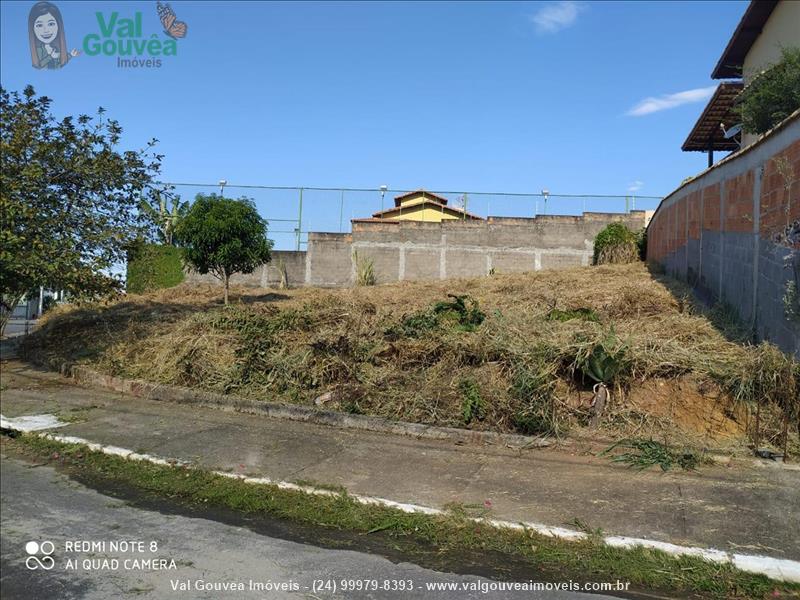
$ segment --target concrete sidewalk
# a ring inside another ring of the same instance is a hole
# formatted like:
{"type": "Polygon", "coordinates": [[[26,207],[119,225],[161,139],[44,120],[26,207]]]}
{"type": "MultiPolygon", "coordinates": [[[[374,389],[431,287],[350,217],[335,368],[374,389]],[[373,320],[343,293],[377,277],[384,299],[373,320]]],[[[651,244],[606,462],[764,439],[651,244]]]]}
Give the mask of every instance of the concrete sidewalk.
{"type": "Polygon", "coordinates": [[[200,466],[286,481],[339,485],[351,492],[437,508],[452,502],[490,506],[492,518],[564,526],[577,520],[607,533],[796,560],[800,559],[800,472],[776,465],[703,467],[698,473],[648,471],[638,472],[597,457],[570,454],[558,450],[489,448],[334,428],[223,411],[157,402],[79,387],[61,377],[15,360],[3,361],[1,412],[7,417],[51,413],[73,422],[57,432],[160,456],[192,461],[200,466]]]}

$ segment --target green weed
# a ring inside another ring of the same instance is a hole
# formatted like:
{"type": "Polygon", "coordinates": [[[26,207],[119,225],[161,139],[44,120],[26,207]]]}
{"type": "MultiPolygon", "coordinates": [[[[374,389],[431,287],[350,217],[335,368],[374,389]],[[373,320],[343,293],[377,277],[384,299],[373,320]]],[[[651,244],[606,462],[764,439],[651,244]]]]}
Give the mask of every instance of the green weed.
{"type": "Polygon", "coordinates": [[[473,380],[468,379],[460,381],[459,387],[462,395],[462,420],[464,424],[468,424],[474,420],[481,420],[485,417],[486,409],[485,402],[480,393],[480,389],[473,380]]]}
{"type": "Polygon", "coordinates": [[[623,463],[639,470],[643,470],[658,465],[663,471],[667,471],[676,465],[685,470],[695,470],[702,459],[695,452],[687,450],[680,452],[674,451],[665,444],[653,440],[635,439],[622,439],[600,453],[601,456],[610,455],[612,462],[623,463]],[[620,448],[628,451],[615,454],[610,454],[620,448]]]}

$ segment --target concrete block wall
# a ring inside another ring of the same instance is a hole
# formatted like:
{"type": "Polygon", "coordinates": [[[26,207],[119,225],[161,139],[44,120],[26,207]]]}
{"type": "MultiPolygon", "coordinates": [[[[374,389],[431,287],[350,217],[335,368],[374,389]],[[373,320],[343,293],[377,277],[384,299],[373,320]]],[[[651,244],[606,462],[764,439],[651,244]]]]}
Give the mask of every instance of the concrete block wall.
{"type": "Polygon", "coordinates": [[[787,284],[795,278],[800,266],[800,244],[787,242],[782,235],[788,225],[800,221],[800,112],[796,114],[752,145],[728,157],[683,185],[661,202],[648,227],[648,261],[663,265],[669,274],[690,283],[700,297],[710,304],[721,301],[733,306],[742,321],[752,326],[758,338],[772,341],[786,351],[800,355],[800,325],[786,315],[784,300],[787,284]]]}
{"type": "MultiPolygon", "coordinates": [[[[288,282],[291,287],[305,286],[306,274],[306,251],[273,251],[271,263],[262,265],[249,274],[234,274],[231,278],[231,285],[258,288],[277,287],[281,281],[279,266],[283,264],[286,270],[288,282]]],[[[186,273],[185,282],[190,283],[219,284],[219,280],[210,274],[203,275],[188,269],[186,273]]]]}
{"type": "Polygon", "coordinates": [[[309,233],[306,284],[321,286],[350,286],[355,278],[356,269],[355,258],[371,260],[378,283],[402,280],[424,280],[484,276],[492,272],[523,272],[590,264],[595,235],[610,222],[620,221],[635,231],[645,227],[645,211],[634,211],[628,214],[606,213],[586,213],[581,216],[541,216],[534,218],[511,218],[491,217],[485,221],[445,221],[440,223],[407,221],[391,222],[355,222],[351,234],[309,233]]]}
{"type": "MultiPolygon", "coordinates": [[[[633,211],[629,214],[609,213],[585,213],[581,216],[541,216],[533,218],[491,217],[484,221],[445,221],[441,223],[408,221],[354,223],[352,233],[309,233],[307,251],[274,251],[272,261],[249,274],[236,274],[231,279],[231,284],[249,287],[275,287],[280,281],[279,262],[286,266],[289,286],[343,287],[352,285],[356,278],[357,260],[365,259],[372,260],[377,282],[382,283],[403,280],[428,280],[484,276],[492,272],[503,273],[526,272],[591,264],[594,239],[598,232],[611,222],[621,222],[637,232],[646,225],[646,211],[633,211]]],[[[191,283],[219,283],[213,276],[188,272],[186,280],[191,283]]]]}

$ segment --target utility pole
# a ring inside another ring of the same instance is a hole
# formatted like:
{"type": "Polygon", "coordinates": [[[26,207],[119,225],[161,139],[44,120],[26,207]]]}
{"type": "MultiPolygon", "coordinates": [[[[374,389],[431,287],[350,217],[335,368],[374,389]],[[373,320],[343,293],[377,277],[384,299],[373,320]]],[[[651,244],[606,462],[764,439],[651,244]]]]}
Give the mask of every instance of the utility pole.
{"type": "Polygon", "coordinates": [[[302,218],[303,198],[303,189],[302,186],[299,190],[299,208],[297,224],[296,235],[296,250],[300,251],[301,241],[302,218]]]}
{"type": "Polygon", "coordinates": [[[339,227],[339,232],[342,232],[343,219],[343,215],[344,197],[345,193],[344,190],[341,190],[340,206],[339,227]]]}

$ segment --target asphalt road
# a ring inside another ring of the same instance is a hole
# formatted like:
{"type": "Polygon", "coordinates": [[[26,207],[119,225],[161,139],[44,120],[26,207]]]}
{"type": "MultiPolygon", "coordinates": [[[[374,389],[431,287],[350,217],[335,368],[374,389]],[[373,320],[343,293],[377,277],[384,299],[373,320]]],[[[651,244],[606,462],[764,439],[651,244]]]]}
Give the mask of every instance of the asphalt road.
{"type": "Polygon", "coordinates": [[[607,599],[611,597],[568,592],[509,592],[460,589],[440,591],[428,589],[428,584],[446,584],[489,587],[497,582],[475,576],[444,573],[358,551],[324,548],[273,537],[222,522],[141,508],[98,492],[72,480],[48,466],[36,466],[5,454],[0,462],[1,567],[0,587],[2,599],[59,598],[104,599],[111,598],[368,598],[383,599],[446,598],[607,599]],[[343,584],[357,587],[360,579],[378,582],[378,589],[363,591],[343,588],[343,584]],[[220,585],[242,584],[244,590],[220,589],[220,585]],[[128,542],[127,547],[111,548],[112,543],[128,542]],[[381,589],[384,585],[406,588],[402,590],[381,589]],[[153,571],[153,564],[167,568],[153,571]],[[89,542],[96,546],[74,545],[89,542]],[[261,590],[252,590],[253,581],[261,590]]]}

